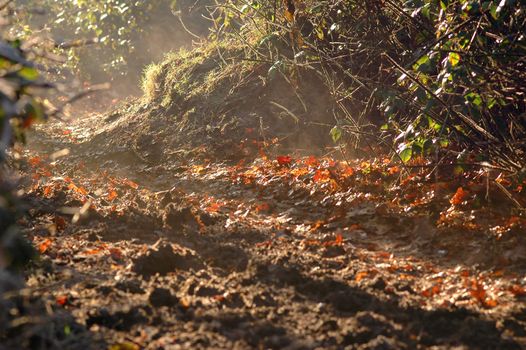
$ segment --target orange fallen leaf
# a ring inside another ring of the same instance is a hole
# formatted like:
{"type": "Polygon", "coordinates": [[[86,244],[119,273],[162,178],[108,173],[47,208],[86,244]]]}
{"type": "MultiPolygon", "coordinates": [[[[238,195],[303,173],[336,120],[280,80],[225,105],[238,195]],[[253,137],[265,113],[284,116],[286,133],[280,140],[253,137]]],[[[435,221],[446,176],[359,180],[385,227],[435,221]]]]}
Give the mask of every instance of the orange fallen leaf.
{"type": "Polygon", "coordinates": [[[312,232],[317,230],[324,225],[324,222],[320,220],[316,221],[313,225],[312,223],[310,230],[312,232]]]}
{"type": "Polygon", "coordinates": [[[84,196],[88,194],[88,191],[82,187],[79,187],[77,186],[73,183],[69,183],[68,188],[69,189],[79,194],[84,195],[84,196]]]}
{"type": "Polygon", "coordinates": [[[66,305],[68,301],[68,297],[65,295],[61,295],[57,297],[56,296],[56,301],[58,305],[63,306],[65,306],[66,305]]]}
{"type": "Polygon", "coordinates": [[[378,258],[385,259],[391,259],[393,256],[393,254],[388,252],[382,251],[378,252],[374,255],[378,258]]]}
{"type": "Polygon", "coordinates": [[[421,295],[427,298],[430,298],[440,293],[441,289],[441,286],[438,284],[436,284],[431,287],[421,292],[421,295]]]}
{"type": "Polygon", "coordinates": [[[341,234],[337,234],[334,242],[336,244],[334,245],[341,246],[343,243],[343,236],[341,234]]]}
{"type": "Polygon", "coordinates": [[[212,299],[218,302],[222,302],[225,301],[226,298],[225,297],[223,294],[219,294],[214,296],[213,295],[212,299]]]}
{"type": "Polygon", "coordinates": [[[306,239],[301,242],[307,247],[312,246],[320,246],[321,244],[322,243],[318,240],[314,239],[306,239]]]}
{"type": "Polygon", "coordinates": [[[301,167],[303,168],[296,168],[290,171],[290,175],[291,174],[297,178],[305,175],[310,174],[311,171],[307,168],[305,167],[301,167]]]}
{"type": "Polygon", "coordinates": [[[330,180],[331,178],[330,172],[327,170],[317,170],[314,175],[313,180],[316,182],[326,182],[330,180]]]}
{"type": "Polygon", "coordinates": [[[25,118],[24,119],[22,123],[22,128],[25,129],[29,128],[32,126],[36,119],[35,115],[32,113],[25,118]]]}
{"type": "Polygon", "coordinates": [[[139,186],[138,184],[130,180],[126,179],[124,180],[124,184],[125,184],[134,189],[137,190],[139,186]]]}
{"type": "Polygon", "coordinates": [[[210,213],[214,213],[218,212],[223,205],[223,204],[216,202],[212,202],[205,210],[210,213]]]}
{"type": "Polygon", "coordinates": [[[179,304],[182,308],[187,309],[191,306],[191,302],[188,298],[184,297],[179,300],[179,304]]]}
{"type": "MultiPolygon", "coordinates": [[[[294,6],[292,5],[288,5],[284,12],[284,16],[288,22],[292,23],[294,20],[294,11],[295,13],[294,6]]],[[[290,1],[286,1],[287,4],[287,2],[291,4],[292,4],[292,1],[288,0],[290,1]]]]}
{"type": "Polygon", "coordinates": [[[270,205],[267,203],[262,203],[256,206],[256,212],[258,212],[258,213],[262,211],[265,212],[270,210],[270,205]]]}
{"type": "Polygon", "coordinates": [[[400,170],[398,166],[394,166],[390,168],[389,168],[388,172],[391,176],[392,175],[396,174],[400,172],[400,170]]]}
{"type": "Polygon", "coordinates": [[[111,190],[108,194],[107,196],[107,200],[111,202],[111,201],[115,200],[118,196],[118,194],[115,190],[111,190]]]}
{"type": "Polygon", "coordinates": [[[493,308],[497,306],[498,304],[498,302],[496,300],[492,299],[486,299],[485,301],[484,299],[483,305],[487,308],[493,308]]]}
{"type": "Polygon", "coordinates": [[[343,171],[343,177],[349,177],[353,176],[355,172],[353,168],[349,166],[346,166],[343,171]]]}
{"type": "Polygon", "coordinates": [[[521,218],[517,216],[514,216],[510,217],[506,224],[509,228],[511,228],[521,224],[521,218]]]}
{"type": "Polygon", "coordinates": [[[482,305],[485,307],[490,308],[497,306],[497,301],[492,299],[488,298],[487,293],[484,287],[480,282],[475,279],[472,279],[471,284],[471,288],[470,292],[471,296],[475,299],[482,305]]]}
{"type": "Polygon", "coordinates": [[[479,301],[481,301],[485,300],[486,296],[486,292],[484,287],[481,283],[474,279],[472,279],[471,284],[471,288],[470,292],[471,296],[479,301]]]}
{"type": "Polygon", "coordinates": [[[51,177],[52,175],[52,174],[49,170],[45,170],[45,169],[41,171],[40,174],[45,177],[51,177]]]}
{"type": "Polygon", "coordinates": [[[41,164],[42,163],[42,159],[38,156],[34,156],[34,157],[29,158],[28,162],[33,166],[36,166],[41,164]]]}
{"type": "Polygon", "coordinates": [[[313,167],[317,167],[319,165],[319,161],[313,156],[311,156],[304,160],[305,165],[313,167]]]}
{"type": "Polygon", "coordinates": [[[355,281],[358,282],[359,282],[368,276],[368,272],[366,271],[361,271],[357,273],[355,277],[355,281]]]}
{"type": "Polygon", "coordinates": [[[404,199],[409,200],[407,201],[414,200],[418,195],[418,193],[412,192],[413,193],[408,193],[404,195],[404,199]]]}
{"type": "Polygon", "coordinates": [[[279,156],[276,158],[279,165],[282,166],[290,166],[292,162],[292,158],[289,156],[279,156]]]}
{"type": "Polygon", "coordinates": [[[51,195],[53,191],[53,189],[51,185],[49,185],[44,188],[43,194],[45,198],[49,198],[51,195]]]}
{"type": "Polygon", "coordinates": [[[266,240],[268,241],[260,242],[255,244],[256,247],[263,247],[267,248],[272,246],[273,241],[271,240],[266,240]]]}
{"type": "Polygon", "coordinates": [[[503,173],[502,173],[495,179],[495,183],[496,182],[506,187],[508,187],[512,185],[511,181],[506,178],[505,178],[503,173]]]}
{"type": "Polygon", "coordinates": [[[332,241],[324,242],[324,244],[323,245],[327,247],[328,246],[341,246],[343,243],[343,237],[341,234],[337,234],[334,240],[332,241]]]}
{"type": "Polygon", "coordinates": [[[450,203],[454,205],[458,205],[462,203],[465,199],[467,197],[468,193],[467,191],[464,191],[462,187],[459,187],[456,192],[450,200],[450,203]]]}
{"type": "Polygon", "coordinates": [[[101,253],[102,249],[98,248],[93,248],[95,249],[91,249],[83,252],[84,255],[95,255],[101,253]]]}
{"type": "Polygon", "coordinates": [[[45,239],[42,243],[41,242],[38,249],[39,249],[40,254],[44,254],[48,249],[51,245],[52,244],[52,240],[48,238],[49,239],[45,239]]]}

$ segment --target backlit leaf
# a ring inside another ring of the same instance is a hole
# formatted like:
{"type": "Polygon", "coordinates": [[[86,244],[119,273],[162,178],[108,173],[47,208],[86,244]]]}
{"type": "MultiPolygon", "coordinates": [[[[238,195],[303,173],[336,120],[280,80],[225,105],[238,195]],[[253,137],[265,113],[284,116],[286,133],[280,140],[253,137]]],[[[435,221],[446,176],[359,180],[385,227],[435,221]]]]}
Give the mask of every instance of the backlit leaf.
{"type": "Polygon", "coordinates": [[[331,129],[330,134],[331,135],[333,142],[337,143],[335,142],[337,142],[341,139],[342,135],[342,130],[340,127],[336,126],[335,126],[331,129]]]}
{"type": "Polygon", "coordinates": [[[413,151],[411,147],[407,147],[400,152],[399,153],[400,159],[405,163],[411,160],[411,159],[413,155],[413,151]]]}
{"type": "Polygon", "coordinates": [[[449,56],[448,59],[452,67],[453,65],[453,67],[457,66],[460,61],[460,55],[458,53],[452,52],[448,54],[450,55],[449,56]]]}

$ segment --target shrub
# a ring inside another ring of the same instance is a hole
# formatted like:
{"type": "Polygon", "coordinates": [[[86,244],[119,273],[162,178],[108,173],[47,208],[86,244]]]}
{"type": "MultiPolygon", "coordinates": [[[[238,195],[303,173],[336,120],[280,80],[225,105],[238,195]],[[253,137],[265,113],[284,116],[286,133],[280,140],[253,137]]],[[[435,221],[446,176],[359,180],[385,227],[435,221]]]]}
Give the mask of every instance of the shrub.
{"type": "Polygon", "coordinates": [[[247,43],[250,33],[261,33],[259,43],[248,50],[260,60],[267,60],[292,76],[305,69],[313,70],[322,76],[338,107],[335,116],[338,122],[332,133],[334,139],[339,141],[342,129],[347,131],[347,140],[355,143],[381,141],[395,149],[403,161],[447,147],[452,141],[493,160],[513,172],[524,168],[524,154],[526,150],[525,107],[526,51],[524,28],[526,14],[520,1],[443,0],[323,1],[304,0],[252,1],[231,0],[217,3],[222,12],[216,19],[216,36],[229,35],[247,43]],[[288,41],[286,50],[275,43],[288,41]],[[377,136],[380,130],[384,137],[377,136]]]}
{"type": "Polygon", "coordinates": [[[15,142],[25,142],[25,130],[34,123],[46,119],[44,108],[37,97],[32,94],[33,89],[48,86],[39,80],[39,74],[33,63],[27,59],[19,40],[8,40],[2,36],[0,40],[0,184],[0,268],[19,268],[32,256],[33,252],[29,244],[18,235],[16,227],[16,221],[20,214],[20,207],[17,197],[14,193],[13,185],[8,178],[8,170],[6,166],[7,152],[15,142]]]}

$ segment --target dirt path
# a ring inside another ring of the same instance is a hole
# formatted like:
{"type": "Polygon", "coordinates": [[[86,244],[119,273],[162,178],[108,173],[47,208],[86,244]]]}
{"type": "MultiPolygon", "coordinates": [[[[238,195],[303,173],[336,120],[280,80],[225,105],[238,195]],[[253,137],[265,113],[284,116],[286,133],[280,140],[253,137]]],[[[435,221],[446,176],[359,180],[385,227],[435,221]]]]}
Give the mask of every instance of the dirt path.
{"type": "Polygon", "coordinates": [[[496,245],[486,237],[461,235],[436,229],[428,203],[408,211],[392,204],[395,198],[407,194],[393,189],[387,198],[370,178],[376,165],[370,164],[366,174],[365,165],[341,166],[328,159],[275,157],[252,159],[232,165],[210,160],[181,159],[179,163],[150,165],[134,158],[133,152],[93,154],[87,143],[91,137],[85,123],[66,128],[58,123],[40,131],[41,144],[35,143],[24,172],[34,177],[25,187],[34,208],[23,224],[43,256],[27,280],[29,296],[47,301],[47,325],[27,330],[26,340],[49,348],[176,349],[268,349],[370,349],[431,348],[518,349],[526,347],[526,317],[523,249],[496,245]],[[72,154],[53,161],[46,156],[68,147],[72,154]]]}

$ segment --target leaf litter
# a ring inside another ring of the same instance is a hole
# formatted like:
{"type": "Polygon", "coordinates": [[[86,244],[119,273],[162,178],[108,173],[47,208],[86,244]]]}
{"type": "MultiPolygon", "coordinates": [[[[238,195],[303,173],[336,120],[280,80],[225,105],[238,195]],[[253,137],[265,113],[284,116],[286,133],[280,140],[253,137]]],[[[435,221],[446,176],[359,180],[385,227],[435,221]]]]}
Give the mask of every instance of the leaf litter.
{"type": "MultiPolygon", "coordinates": [[[[27,152],[27,172],[31,181],[25,184],[25,196],[38,208],[25,220],[26,232],[42,255],[42,262],[27,279],[32,295],[53,301],[52,312],[68,311],[96,344],[116,349],[165,347],[185,344],[194,347],[338,348],[375,341],[381,333],[388,341],[410,348],[435,345],[492,348],[520,348],[525,345],[523,312],[526,283],[524,276],[524,221],[505,200],[500,207],[486,205],[486,191],[495,202],[503,198],[497,187],[485,188],[485,179],[472,173],[457,174],[446,172],[431,182],[420,170],[408,172],[386,157],[348,161],[329,157],[282,155],[241,159],[237,164],[189,159],[175,172],[158,168],[154,186],[138,169],[128,168],[124,174],[112,167],[102,170],[87,165],[72,153],[51,163],[45,152],[27,152]],[[87,206],[86,212],[73,222],[80,209],[87,206]]],[[[498,180],[511,191],[519,187],[515,183],[498,180]]]]}

